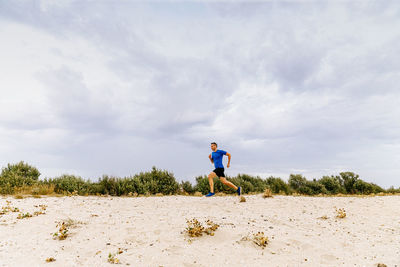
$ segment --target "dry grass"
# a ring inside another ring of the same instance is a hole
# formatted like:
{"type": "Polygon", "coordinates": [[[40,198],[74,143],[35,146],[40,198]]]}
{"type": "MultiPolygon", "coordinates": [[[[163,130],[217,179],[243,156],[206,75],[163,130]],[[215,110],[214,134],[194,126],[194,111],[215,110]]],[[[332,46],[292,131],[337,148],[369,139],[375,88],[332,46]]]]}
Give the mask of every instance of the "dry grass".
{"type": "Polygon", "coordinates": [[[48,262],[52,262],[56,261],[56,259],[52,257],[49,257],[48,259],[47,257],[45,261],[48,262]]]}
{"type": "Polygon", "coordinates": [[[336,217],[339,218],[344,218],[346,217],[346,213],[344,209],[344,208],[337,209],[336,207],[336,217]]]}
{"type": "Polygon", "coordinates": [[[210,220],[207,220],[206,223],[207,227],[204,227],[201,222],[200,222],[195,218],[191,219],[193,220],[187,220],[187,226],[185,230],[185,231],[189,236],[190,237],[199,237],[203,235],[204,232],[208,235],[214,236],[214,232],[219,228],[219,225],[215,223],[210,220]]]}
{"type": "Polygon", "coordinates": [[[268,243],[269,242],[268,237],[267,238],[264,234],[264,232],[259,232],[253,235],[253,239],[252,239],[255,244],[263,248],[264,249],[268,243]]]}
{"type": "Polygon", "coordinates": [[[378,263],[377,266],[378,267],[387,267],[387,265],[382,263],[378,263]]]}
{"type": "Polygon", "coordinates": [[[223,192],[218,192],[214,195],[217,196],[226,196],[227,194],[223,192]]]}
{"type": "Polygon", "coordinates": [[[155,196],[160,197],[164,196],[163,193],[156,193],[155,196]]]}
{"type": "Polygon", "coordinates": [[[56,227],[60,228],[58,230],[58,231],[53,234],[53,238],[55,239],[62,240],[66,239],[68,237],[68,233],[69,229],[68,230],[67,226],[65,222],[58,222],[56,227]]]}
{"type": "Polygon", "coordinates": [[[268,188],[266,188],[263,194],[263,198],[269,198],[274,197],[272,195],[272,191],[268,188]]]}
{"type": "Polygon", "coordinates": [[[323,216],[317,218],[320,219],[327,220],[328,219],[327,215],[323,215],[323,216]]]}
{"type": "Polygon", "coordinates": [[[14,193],[14,195],[48,195],[56,193],[54,191],[55,185],[33,185],[31,186],[24,186],[17,188],[15,188],[14,193]]]}
{"type": "Polygon", "coordinates": [[[0,212],[0,215],[2,215],[6,214],[10,212],[19,212],[20,210],[16,207],[12,207],[11,205],[11,201],[6,200],[8,201],[6,201],[6,206],[3,206],[0,212]]]}
{"type": "Polygon", "coordinates": [[[33,215],[28,212],[26,213],[22,213],[18,214],[17,219],[21,219],[33,217],[33,215]]]}
{"type": "Polygon", "coordinates": [[[194,194],[194,196],[198,197],[202,197],[204,195],[200,192],[196,191],[194,194]]]}
{"type": "Polygon", "coordinates": [[[20,213],[17,218],[18,219],[31,218],[29,217],[38,216],[44,214],[45,214],[46,208],[47,210],[47,205],[36,205],[33,207],[37,207],[41,208],[37,211],[34,211],[33,215],[28,212],[26,213],[20,213]]]}
{"type": "Polygon", "coordinates": [[[108,262],[114,264],[119,264],[121,263],[119,259],[115,257],[117,256],[116,255],[124,253],[122,252],[124,251],[120,248],[117,249],[119,250],[115,253],[109,253],[108,258],[108,262]]]}
{"type": "Polygon", "coordinates": [[[241,195],[240,198],[239,202],[246,202],[246,198],[245,197],[241,195]]]}

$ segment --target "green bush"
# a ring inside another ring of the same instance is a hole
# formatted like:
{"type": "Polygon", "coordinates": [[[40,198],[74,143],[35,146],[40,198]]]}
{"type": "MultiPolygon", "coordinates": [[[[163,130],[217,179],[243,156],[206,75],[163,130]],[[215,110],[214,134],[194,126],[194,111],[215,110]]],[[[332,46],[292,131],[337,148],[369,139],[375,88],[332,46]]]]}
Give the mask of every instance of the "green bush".
{"type": "Polygon", "coordinates": [[[154,166],[150,172],[142,172],[133,176],[123,178],[104,176],[98,181],[98,187],[99,193],[119,196],[124,195],[135,192],[139,194],[152,194],[161,193],[164,195],[174,194],[178,192],[179,186],[178,182],[175,179],[173,174],[165,170],[160,170],[155,167],[154,166]]]}
{"type": "Polygon", "coordinates": [[[324,186],[327,191],[327,193],[331,194],[344,193],[344,188],[342,187],[338,178],[333,176],[323,176],[322,178],[317,181],[324,186]]]}
{"type": "Polygon", "coordinates": [[[310,195],[323,194],[327,194],[328,192],[323,184],[320,183],[314,179],[313,181],[307,181],[306,183],[306,187],[310,188],[311,193],[310,194],[310,195]]]}
{"type": "Polygon", "coordinates": [[[272,176],[266,179],[266,183],[273,193],[280,193],[284,192],[286,195],[290,194],[290,189],[288,184],[280,178],[272,177],[272,176]]]}
{"type": "Polygon", "coordinates": [[[38,180],[40,173],[36,167],[31,166],[26,163],[22,161],[18,162],[20,163],[12,164],[8,164],[7,167],[2,168],[2,171],[0,175],[2,177],[21,176],[19,177],[29,178],[33,180],[38,180]]]}
{"type": "Polygon", "coordinates": [[[47,180],[47,183],[52,184],[55,186],[54,191],[57,193],[64,193],[68,192],[71,193],[75,191],[76,192],[80,195],[82,195],[90,193],[91,182],[83,180],[81,177],[72,175],[65,174],[58,177],[50,179],[47,180]]]}
{"type": "Polygon", "coordinates": [[[183,191],[188,193],[191,194],[195,192],[195,189],[190,182],[191,181],[182,181],[180,185],[183,191]]]}
{"type": "Polygon", "coordinates": [[[30,186],[36,183],[41,173],[36,168],[25,163],[22,161],[15,164],[8,164],[7,167],[2,168],[0,176],[0,191],[4,194],[12,194],[14,191],[14,187],[30,186]]]}
{"type": "Polygon", "coordinates": [[[352,172],[341,172],[340,175],[341,180],[344,187],[347,193],[349,193],[353,194],[356,192],[355,185],[359,177],[360,176],[352,172]]]}
{"type": "Polygon", "coordinates": [[[300,174],[290,174],[288,182],[290,187],[296,191],[300,190],[300,188],[308,187],[306,185],[307,179],[304,177],[300,174]]]}
{"type": "Polygon", "coordinates": [[[196,182],[196,185],[194,187],[195,191],[200,192],[204,194],[206,194],[210,191],[208,177],[206,176],[199,176],[195,178],[196,182]]]}

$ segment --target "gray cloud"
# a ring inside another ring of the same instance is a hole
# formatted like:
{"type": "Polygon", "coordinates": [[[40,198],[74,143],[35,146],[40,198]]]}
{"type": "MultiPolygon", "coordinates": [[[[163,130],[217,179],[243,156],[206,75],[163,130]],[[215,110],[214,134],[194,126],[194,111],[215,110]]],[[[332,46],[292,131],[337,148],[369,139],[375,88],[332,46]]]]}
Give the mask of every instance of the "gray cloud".
{"type": "Polygon", "coordinates": [[[36,83],[33,90],[16,86],[12,79],[4,80],[4,93],[9,97],[0,113],[2,142],[11,142],[18,138],[20,145],[6,148],[9,154],[0,154],[2,163],[18,158],[28,160],[39,154],[38,164],[51,175],[60,171],[72,171],[92,178],[103,173],[126,175],[155,165],[175,171],[179,179],[193,179],[194,175],[206,173],[210,167],[207,161],[209,141],[216,141],[235,155],[231,174],[242,172],[284,175],[298,171],[311,176],[320,176],[346,170],[358,171],[365,179],[386,186],[399,185],[396,178],[400,174],[396,149],[399,145],[400,116],[398,83],[400,76],[398,33],[400,5],[396,2],[369,1],[365,3],[306,2],[226,3],[124,3],[72,1],[58,2],[2,2],[0,10],[1,28],[14,27],[16,34],[3,40],[15,46],[10,60],[24,61],[17,51],[41,55],[35,65],[24,64],[23,74],[28,82],[36,83]],[[11,104],[18,95],[34,95],[35,101],[26,97],[19,99],[20,109],[11,104]],[[22,49],[21,41],[29,45],[22,49]]]}

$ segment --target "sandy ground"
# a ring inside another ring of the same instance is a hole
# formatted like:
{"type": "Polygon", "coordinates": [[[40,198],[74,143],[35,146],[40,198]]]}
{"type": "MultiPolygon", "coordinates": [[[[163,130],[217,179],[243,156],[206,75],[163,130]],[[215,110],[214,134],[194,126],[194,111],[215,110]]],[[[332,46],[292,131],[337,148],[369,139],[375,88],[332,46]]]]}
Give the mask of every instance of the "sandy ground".
{"type": "Polygon", "coordinates": [[[47,205],[46,214],[17,220],[18,212],[9,212],[0,216],[0,266],[113,266],[107,261],[109,253],[116,253],[120,247],[123,253],[116,255],[122,265],[141,266],[376,266],[379,262],[391,266],[400,266],[400,196],[350,197],[311,197],[277,196],[265,199],[258,195],[246,196],[247,202],[239,203],[237,196],[228,196],[207,198],[203,197],[174,196],[156,197],[50,197],[15,199],[11,197],[0,198],[0,207],[7,206],[6,200],[12,201],[10,206],[19,208],[23,213],[40,210],[39,205],[47,205]],[[201,223],[208,219],[220,225],[213,236],[206,235],[190,239],[184,232],[187,225],[186,219],[197,218],[201,223]],[[73,219],[76,226],[70,227],[69,236],[64,240],[55,240],[52,233],[57,232],[56,225],[58,221],[73,219]],[[252,237],[257,231],[263,231],[269,239],[269,244],[263,249],[244,237],[252,237]],[[342,219],[336,218],[336,207],[345,209],[347,216],[342,219]],[[44,261],[50,257],[56,258],[55,262],[48,263],[44,261]],[[320,219],[324,215],[328,219],[320,219]]]}

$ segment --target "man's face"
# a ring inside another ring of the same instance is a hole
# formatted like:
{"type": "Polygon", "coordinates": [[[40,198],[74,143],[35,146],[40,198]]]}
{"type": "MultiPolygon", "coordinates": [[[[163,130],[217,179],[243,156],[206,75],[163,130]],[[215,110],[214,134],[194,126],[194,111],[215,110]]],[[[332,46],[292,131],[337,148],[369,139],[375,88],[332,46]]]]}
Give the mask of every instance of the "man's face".
{"type": "Polygon", "coordinates": [[[215,151],[217,148],[218,147],[214,144],[211,144],[211,150],[215,151]]]}

